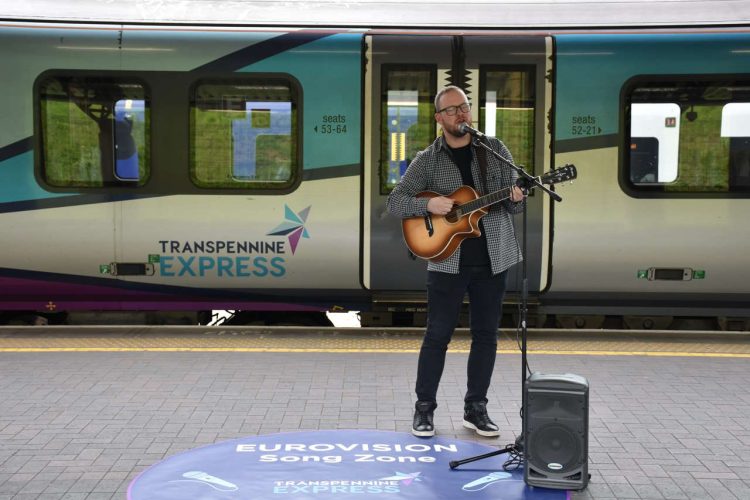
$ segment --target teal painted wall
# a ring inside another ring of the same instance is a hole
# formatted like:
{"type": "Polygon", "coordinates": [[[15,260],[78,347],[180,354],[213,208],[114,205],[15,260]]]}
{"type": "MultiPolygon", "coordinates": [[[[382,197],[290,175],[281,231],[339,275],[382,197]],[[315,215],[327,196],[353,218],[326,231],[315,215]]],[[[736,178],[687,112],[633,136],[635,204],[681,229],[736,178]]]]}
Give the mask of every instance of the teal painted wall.
{"type": "Polygon", "coordinates": [[[628,79],[638,75],[703,74],[719,73],[732,74],[741,73],[750,74],[750,34],[697,34],[688,35],[656,34],[652,35],[562,35],[555,38],[556,48],[556,94],[555,140],[577,139],[618,133],[621,88],[628,79]]]}
{"type": "Polygon", "coordinates": [[[33,152],[29,151],[0,162],[0,203],[14,202],[18,201],[40,199],[72,195],[69,193],[61,194],[49,192],[41,188],[34,177],[33,152]]]}
{"type": "Polygon", "coordinates": [[[299,81],[303,89],[303,169],[313,169],[331,166],[358,164],[361,160],[361,118],[362,34],[335,34],[248,66],[240,71],[273,72],[290,73],[299,81]]]}

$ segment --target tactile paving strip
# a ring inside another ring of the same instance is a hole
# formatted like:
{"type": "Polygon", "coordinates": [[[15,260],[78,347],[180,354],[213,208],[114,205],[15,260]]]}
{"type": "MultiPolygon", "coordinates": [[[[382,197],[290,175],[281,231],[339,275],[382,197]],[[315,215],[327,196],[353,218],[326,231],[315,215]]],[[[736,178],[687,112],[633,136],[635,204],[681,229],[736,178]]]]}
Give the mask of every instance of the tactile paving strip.
{"type": "MultiPolygon", "coordinates": [[[[67,326],[63,327],[0,327],[0,352],[89,351],[219,351],[246,352],[393,352],[412,353],[419,351],[423,330],[414,328],[404,329],[364,328],[352,329],[281,327],[122,327],[67,326]]],[[[662,332],[558,330],[529,330],[527,348],[529,353],[544,354],[676,356],[750,357],[750,333],[729,334],[722,332],[662,332]]],[[[521,349],[514,330],[502,330],[499,337],[498,353],[517,353],[521,349]]],[[[469,351],[471,339],[466,329],[458,329],[450,346],[449,352],[464,353],[469,351]]]]}

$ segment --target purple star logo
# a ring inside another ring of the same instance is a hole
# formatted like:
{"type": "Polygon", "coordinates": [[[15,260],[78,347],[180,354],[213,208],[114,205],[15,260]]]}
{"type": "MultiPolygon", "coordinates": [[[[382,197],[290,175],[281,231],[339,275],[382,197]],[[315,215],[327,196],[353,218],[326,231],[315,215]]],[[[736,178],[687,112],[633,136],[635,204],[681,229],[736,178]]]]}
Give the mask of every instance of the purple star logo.
{"type": "Polygon", "coordinates": [[[422,480],[419,476],[421,475],[421,472],[410,473],[406,473],[396,472],[396,474],[388,477],[380,478],[381,481],[399,481],[403,484],[408,486],[412,484],[412,482],[416,481],[418,482],[422,480]]]}
{"type": "Polygon", "coordinates": [[[282,236],[287,235],[291,249],[293,255],[299,243],[300,238],[310,238],[309,234],[304,226],[312,206],[307,207],[298,213],[295,213],[289,206],[285,204],[285,220],[266,235],[270,236],[272,235],[276,236],[280,235],[282,236]]]}

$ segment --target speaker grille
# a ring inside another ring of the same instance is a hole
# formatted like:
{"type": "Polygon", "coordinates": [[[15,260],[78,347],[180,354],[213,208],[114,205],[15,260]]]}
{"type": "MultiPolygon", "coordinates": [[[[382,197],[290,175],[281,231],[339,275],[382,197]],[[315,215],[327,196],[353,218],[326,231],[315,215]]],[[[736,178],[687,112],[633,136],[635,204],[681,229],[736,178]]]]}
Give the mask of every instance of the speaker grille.
{"type": "Polygon", "coordinates": [[[561,474],[571,471],[579,466],[582,452],[581,439],[566,426],[554,423],[542,426],[531,433],[529,442],[527,444],[527,452],[538,466],[545,466],[548,471],[561,474]]]}

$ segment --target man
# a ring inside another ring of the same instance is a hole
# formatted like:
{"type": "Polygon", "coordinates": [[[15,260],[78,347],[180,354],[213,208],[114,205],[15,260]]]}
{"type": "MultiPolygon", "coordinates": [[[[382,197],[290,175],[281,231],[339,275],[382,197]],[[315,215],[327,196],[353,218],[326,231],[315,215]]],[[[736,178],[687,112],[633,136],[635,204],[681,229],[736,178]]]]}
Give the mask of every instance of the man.
{"type": "MultiPolygon", "coordinates": [[[[452,256],[441,262],[428,264],[428,313],[427,326],[419,356],[416,386],[417,397],[412,432],[416,436],[430,437],[435,434],[433,417],[437,404],[437,390],[444,366],[447,348],[458,320],[465,293],[469,293],[472,342],[467,367],[468,378],[463,425],[483,436],[499,436],[499,429],[487,414],[487,396],[496,356],[498,327],[507,278],[507,269],[521,260],[510,214],[522,211],[525,195],[515,183],[518,174],[489,153],[472,144],[472,136],[461,132],[460,124],[472,124],[471,106],[464,92],[459,87],[449,86],[440,90],[435,97],[435,119],[444,132],[425,150],[418,153],[389,197],[387,203],[388,211],[399,217],[423,216],[428,214],[445,215],[453,208],[454,200],[446,196],[427,198],[415,197],[419,192],[430,191],[448,195],[463,185],[471,186],[482,195],[512,186],[510,198],[491,207],[489,213],[480,220],[481,237],[466,239],[452,256]],[[481,163],[478,153],[486,156],[486,176],[482,175],[481,163]]],[[[503,143],[494,138],[488,138],[490,147],[512,162],[512,156],[503,143]]]]}

